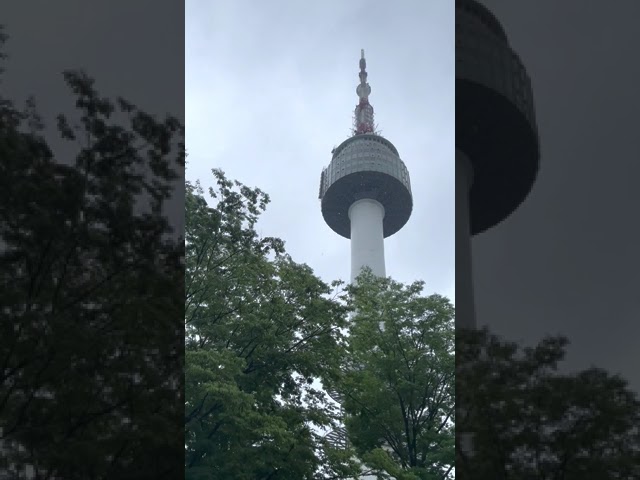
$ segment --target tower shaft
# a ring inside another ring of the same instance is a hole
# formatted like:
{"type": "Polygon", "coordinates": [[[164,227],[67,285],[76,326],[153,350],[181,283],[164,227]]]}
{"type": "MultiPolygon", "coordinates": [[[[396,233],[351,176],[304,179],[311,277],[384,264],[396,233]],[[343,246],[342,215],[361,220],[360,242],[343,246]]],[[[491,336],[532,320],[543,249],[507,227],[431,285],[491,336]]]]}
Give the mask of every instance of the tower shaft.
{"type": "Polygon", "coordinates": [[[456,206],[455,216],[456,270],[455,288],[456,294],[456,329],[468,329],[475,328],[475,308],[473,287],[471,235],[471,224],[469,198],[473,179],[473,169],[469,158],[462,152],[456,149],[455,164],[456,172],[455,198],[456,206]]]}
{"type": "Polygon", "coordinates": [[[364,267],[369,267],[374,275],[385,278],[384,238],[383,231],[384,207],[377,201],[370,199],[361,199],[352,204],[348,213],[350,221],[351,243],[351,282],[353,283],[364,267]]]}

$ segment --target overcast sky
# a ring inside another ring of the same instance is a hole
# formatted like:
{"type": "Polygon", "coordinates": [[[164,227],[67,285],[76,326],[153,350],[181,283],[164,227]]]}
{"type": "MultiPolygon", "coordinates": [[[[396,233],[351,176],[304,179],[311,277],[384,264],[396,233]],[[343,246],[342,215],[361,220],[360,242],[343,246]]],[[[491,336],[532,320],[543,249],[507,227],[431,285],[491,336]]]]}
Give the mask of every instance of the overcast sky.
{"type": "Polygon", "coordinates": [[[394,144],[410,172],[414,201],[413,215],[402,230],[385,240],[386,273],[399,281],[425,280],[427,293],[436,292],[454,298],[454,3],[448,0],[391,2],[380,0],[301,2],[293,0],[258,1],[254,0],[186,1],[186,111],[188,162],[187,178],[211,185],[211,168],[220,167],[229,177],[268,192],[272,201],[258,226],[261,235],[282,237],[294,261],[308,264],[323,280],[350,279],[350,242],[334,233],[323,221],[318,196],[320,172],[331,160],[331,149],[349,137],[358,80],[360,49],[364,47],[372,92],[370,98],[381,133],[394,144]]]}
{"type": "Polygon", "coordinates": [[[621,0],[607,4],[593,0],[514,2],[503,0],[484,0],[503,25],[512,46],[521,57],[531,76],[540,132],[542,156],[539,176],[529,198],[508,220],[474,239],[475,292],[478,322],[487,324],[510,339],[535,343],[546,333],[565,333],[572,343],[568,350],[567,368],[584,368],[594,365],[622,374],[640,391],[639,347],[640,339],[640,192],[639,123],[640,99],[640,66],[638,59],[640,3],[633,0],[621,0]]]}

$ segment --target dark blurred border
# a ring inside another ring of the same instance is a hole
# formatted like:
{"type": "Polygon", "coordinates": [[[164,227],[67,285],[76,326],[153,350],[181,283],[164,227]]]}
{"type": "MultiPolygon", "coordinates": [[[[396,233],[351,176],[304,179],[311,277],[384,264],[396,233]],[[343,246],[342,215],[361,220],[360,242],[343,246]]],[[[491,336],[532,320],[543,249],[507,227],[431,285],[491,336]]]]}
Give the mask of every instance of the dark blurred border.
{"type": "MultiPolygon", "coordinates": [[[[504,221],[475,236],[472,242],[474,295],[476,326],[488,328],[489,334],[477,331],[475,336],[458,335],[457,360],[469,369],[459,371],[456,388],[457,400],[465,399],[465,414],[476,405],[476,418],[465,426],[476,430],[475,459],[464,468],[455,468],[459,478],[638,478],[640,439],[638,433],[640,374],[637,340],[640,336],[640,305],[636,291],[640,282],[640,225],[637,211],[640,200],[636,179],[640,176],[638,157],[638,125],[640,62],[635,60],[640,33],[636,26],[640,4],[628,0],[607,4],[595,1],[537,2],[510,2],[502,0],[478,0],[490,13],[477,15],[499,37],[505,36],[530,75],[540,146],[540,171],[527,198],[504,221]],[[518,383],[528,379],[531,385],[518,391],[518,383]],[[522,429],[517,436],[513,426],[522,429]]],[[[458,259],[456,277],[463,277],[462,262],[458,259]]],[[[457,428],[465,423],[457,417],[457,428]]]]}
{"type": "MultiPolygon", "coordinates": [[[[122,97],[159,120],[170,114],[184,124],[184,48],[185,36],[184,3],[180,1],[160,0],[138,0],[134,2],[85,2],[81,0],[54,2],[38,0],[26,2],[8,2],[0,6],[0,22],[8,39],[2,51],[8,56],[2,63],[2,96],[21,107],[28,96],[34,95],[38,109],[47,125],[43,135],[61,163],[73,164],[73,147],[61,141],[55,129],[55,115],[62,113],[73,115],[74,99],[64,82],[62,71],[69,69],[82,69],[95,80],[95,87],[100,94],[113,100],[122,97]]],[[[182,395],[183,345],[184,325],[182,315],[167,319],[173,323],[173,334],[157,335],[159,318],[155,315],[143,315],[135,319],[135,330],[148,339],[144,349],[165,351],[169,345],[182,345],[181,352],[168,356],[161,370],[181,379],[173,397],[167,398],[166,392],[154,396],[153,384],[149,384],[145,408],[161,417],[154,423],[152,415],[144,424],[150,431],[144,433],[155,441],[135,446],[145,463],[151,459],[163,468],[157,471],[138,472],[133,478],[183,478],[184,438],[182,395]]],[[[173,196],[166,202],[164,213],[173,230],[174,240],[184,234],[184,167],[174,183],[173,196]]],[[[158,309],[184,311],[184,275],[176,275],[174,287],[166,285],[162,297],[145,298],[151,312],[155,302],[158,309]]],[[[83,457],[87,468],[66,478],[106,478],[100,472],[91,473],[92,447],[86,444],[79,446],[75,457],[83,457]]],[[[120,293],[122,305],[132,301],[138,288],[132,288],[129,293],[120,293]]],[[[25,465],[20,465],[11,478],[25,478],[25,465]]],[[[7,454],[0,448],[0,470],[6,468],[7,454]]],[[[165,261],[159,252],[149,251],[149,256],[160,262],[165,261]]],[[[143,365],[129,365],[132,375],[142,369],[143,365]]],[[[120,446],[114,446],[109,455],[116,458],[120,452],[120,446]]],[[[8,307],[11,299],[3,297],[3,308],[8,307]]],[[[2,384],[2,393],[8,393],[9,383],[2,384]]],[[[12,419],[4,418],[0,411],[0,418],[6,426],[12,419]]],[[[36,478],[48,478],[45,470],[36,478]]],[[[167,378],[156,378],[159,386],[167,378]]],[[[135,472],[138,468],[133,462],[130,471],[135,472]]],[[[122,424],[123,432],[131,427],[127,424],[122,424]]],[[[70,346],[60,344],[59,352],[70,346]]],[[[12,338],[4,337],[0,342],[9,342],[12,338]]],[[[138,432],[136,439],[145,437],[138,432]]]]}

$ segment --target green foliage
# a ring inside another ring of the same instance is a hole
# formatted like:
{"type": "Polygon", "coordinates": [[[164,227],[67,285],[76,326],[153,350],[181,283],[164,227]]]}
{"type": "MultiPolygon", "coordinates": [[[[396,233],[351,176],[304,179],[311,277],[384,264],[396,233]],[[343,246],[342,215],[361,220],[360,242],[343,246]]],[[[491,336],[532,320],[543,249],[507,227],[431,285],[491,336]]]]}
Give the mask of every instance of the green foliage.
{"type": "Polygon", "coordinates": [[[58,117],[58,133],[77,154],[75,158],[56,158],[45,138],[48,134],[31,98],[22,112],[6,99],[0,100],[0,298],[0,423],[5,444],[4,460],[20,465],[34,464],[40,472],[66,479],[119,478],[167,478],[178,474],[171,468],[181,461],[176,457],[175,440],[178,431],[182,364],[182,328],[183,292],[176,289],[183,277],[182,240],[170,240],[171,231],[162,209],[184,164],[183,127],[174,117],[160,121],[130,105],[124,110],[97,93],[92,79],[80,72],[67,72],[63,75],[76,100],[77,118],[58,117]],[[142,196],[148,200],[147,209],[136,204],[142,196]]]}
{"type": "Polygon", "coordinates": [[[346,308],[331,298],[332,288],[313,275],[309,267],[295,263],[285,254],[282,241],[274,238],[260,238],[253,227],[270,199],[263,192],[226,179],[221,171],[213,170],[218,186],[209,190],[214,206],[209,205],[199,184],[186,183],[186,289],[185,312],[186,344],[185,433],[186,439],[185,468],[188,479],[226,478],[243,479],[312,479],[318,474],[321,461],[330,460],[321,449],[322,438],[314,427],[331,425],[336,413],[313,379],[336,377],[340,361],[338,344],[346,317],[346,308]]]}
{"type": "Polygon", "coordinates": [[[560,478],[568,480],[589,478],[608,479],[640,478],[640,403],[634,393],[629,391],[624,380],[594,367],[575,374],[556,374],[558,362],[564,358],[567,341],[564,337],[546,337],[535,348],[523,348],[492,335],[486,330],[461,333],[457,339],[459,401],[466,406],[466,415],[458,418],[461,431],[470,431],[475,433],[475,451],[471,459],[459,451],[456,468],[460,475],[471,478],[537,479],[560,478]]]}
{"type": "Polygon", "coordinates": [[[358,278],[356,286],[349,287],[349,305],[356,312],[349,327],[348,346],[341,378],[332,386],[344,396],[345,421],[351,444],[364,464],[383,478],[395,477],[399,480],[447,479],[454,459],[454,430],[453,426],[454,404],[454,310],[449,301],[439,295],[421,296],[423,282],[417,282],[406,286],[392,280],[376,278],[366,271],[358,278]]]}

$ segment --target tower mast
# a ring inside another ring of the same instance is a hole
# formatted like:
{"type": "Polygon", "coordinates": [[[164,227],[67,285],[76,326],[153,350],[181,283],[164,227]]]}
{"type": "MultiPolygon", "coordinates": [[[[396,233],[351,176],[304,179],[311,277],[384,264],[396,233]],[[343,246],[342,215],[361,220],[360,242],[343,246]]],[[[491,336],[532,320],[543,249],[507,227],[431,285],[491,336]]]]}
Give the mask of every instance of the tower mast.
{"type": "MultiPolygon", "coordinates": [[[[323,217],[330,228],[343,237],[349,239],[351,244],[351,279],[353,283],[364,267],[369,267],[375,276],[385,277],[384,239],[400,230],[407,223],[412,211],[412,196],[408,171],[392,142],[375,133],[373,108],[369,102],[371,88],[367,82],[366,62],[363,49],[361,50],[359,80],[356,90],[359,100],[354,113],[353,135],[332,150],[332,161],[321,173],[319,195],[323,217]]],[[[327,439],[336,447],[346,447],[347,438],[345,428],[338,428],[327,435],[327,439]]],[[[336,392],[328,392],[331,397],[339,403],[344,399],[336,392]]]]}

